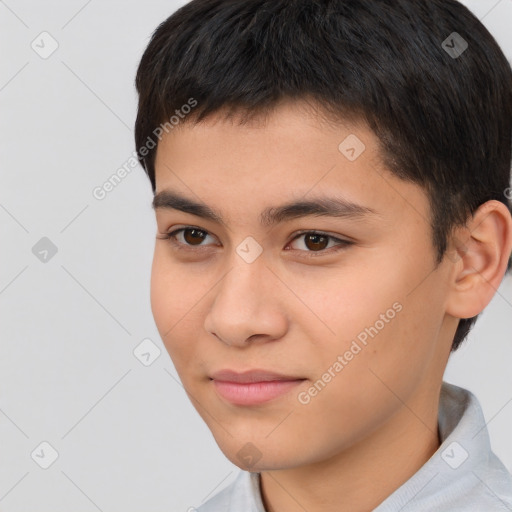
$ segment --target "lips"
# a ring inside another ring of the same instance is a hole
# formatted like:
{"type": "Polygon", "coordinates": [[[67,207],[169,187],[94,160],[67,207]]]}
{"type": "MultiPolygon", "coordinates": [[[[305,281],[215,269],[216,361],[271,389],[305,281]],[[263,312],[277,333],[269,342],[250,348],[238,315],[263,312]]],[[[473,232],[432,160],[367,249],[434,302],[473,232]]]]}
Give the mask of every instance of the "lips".
{"type": "Polygon", "coordinates": [[[220,381],[240,383],[268,382],[271,381],[288,381],[303,380],[303,377],[293,376],[289,376],[274,372],[258,369],[250,370],[243,372],[238,372],[226,369],[227,370],[221,370],[212,374],[210,378],[214,380],[220,381]]]}
{"type": "Polygon", "coordinates": [[[305,379],[301,377],[291,376],[265,370],[256,369],[243,372],[238,372],[231,370],[223,370],[213,373],[210,378],[212,379],[214,387],[218,395],[232,404],[248,406],[261,404],[273,400],[286,394],[303,382],[305,379]]]}

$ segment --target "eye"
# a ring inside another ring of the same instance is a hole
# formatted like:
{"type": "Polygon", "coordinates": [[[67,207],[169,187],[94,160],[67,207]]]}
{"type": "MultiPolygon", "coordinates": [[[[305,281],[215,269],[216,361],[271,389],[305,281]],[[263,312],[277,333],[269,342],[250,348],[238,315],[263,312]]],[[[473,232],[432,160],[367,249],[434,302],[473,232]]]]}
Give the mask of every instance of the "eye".
{"type": "MultiPolygon", "coordinates": [[[[312,231],[304,231],[297,234],[287,246],[287,247],[300,238],[304,238],[301,248],[293,249],[303,253],[301,256],[310,257],[315,257],[320,256],[341,250],[352,244],[353,242],[335,237],[322,232],[312,231]]],[[[206,230],[193,226],[187,226],[168,232],[157,238],[168,240],[176,249],[192,250],[210,245],[201,243],[209,237],[214,238],[206,230]]]]}
{"type": "Polygon", "coordinates": [[[303,237],[303,242],[299,245],[303,246],[296,250],[304,251],[306,257],[314,256],[313,257],[324,255],[325,253],[329,254],[333,251],[330,249],[334,249],[334,252],[345,248],[353,243],[353,242],[335,237],[322,232],[312,231],[305,231],[298,234],[292,241],[293,243],[303,237]],[[330,242],[336,242],[330,246],[330,242]]]}
{"type": "Polygon", "coordinates": [[[157,238],[168,240],[175,246],[179,248],[186,247],[201,247],[205,245],[201,243],[209,236],[211,236],[207,231],[193,226],[187,226],[189,227],[180,228],[165,234],[157,238]]]}

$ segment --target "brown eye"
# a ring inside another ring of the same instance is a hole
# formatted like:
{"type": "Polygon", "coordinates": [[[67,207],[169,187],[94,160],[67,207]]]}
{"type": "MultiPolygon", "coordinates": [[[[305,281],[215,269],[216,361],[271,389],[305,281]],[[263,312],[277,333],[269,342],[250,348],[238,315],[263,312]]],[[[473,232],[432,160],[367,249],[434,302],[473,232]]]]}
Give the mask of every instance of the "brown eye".
{"type": "Polygon", "coordinates": [[[191,228],[183,229],[183,238],[187,244],[194,245],[200,245],[205,238],[206,234],[205,232],[197,229],[191,228]]]}
{"type": "Polygon", "coordinates": [[[213,237],[206,231],[192,226],[190,227],[181,228],[165,234],[160,238],[168,240],[175,248],[181,249],[181,248],[185,249],[201,248],[209,246],[203,243],[208,237],[213,237]]]}
{"type": "Polygon", "coordinates": [[[341,239],[325,233],[313,231],[304,231],[298,234],[292,241],[290,245],[296,244],[296,246],[292,248],[299,252],[300,256],[311,257],[326,255],[331,254],[337,251],[345,249],[350,246],[353,242],[341,239]]]}
{"type": "Polygon", "coordinates": [[[323,250],[328,246],[329,237],[323,235],[311,233],[306,235],[304,240],[305,246],[309,249],[313,251],[323,250]]]}

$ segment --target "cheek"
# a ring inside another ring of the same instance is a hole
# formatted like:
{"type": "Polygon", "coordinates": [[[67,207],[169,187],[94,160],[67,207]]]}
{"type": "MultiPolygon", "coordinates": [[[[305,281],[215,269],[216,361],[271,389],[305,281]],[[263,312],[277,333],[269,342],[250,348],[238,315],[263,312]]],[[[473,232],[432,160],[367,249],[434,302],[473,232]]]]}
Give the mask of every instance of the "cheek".
{"type": "Polygon", "coordinates": [[[177,284],[172,282],[172,276],[163,263],[163,258],[159,256],[159,250],[155,248],[151,272],[150,293],[151,310],[156,324],[161,336],[172,326],[172,318],[176,303],[176,295],[174,291],[177,284]]]}
{"type": "Polygon", "coordinates": [[[365,266],[364,272],[356,267],[343,269],[336,275],[332,275],[319,287],[311,287],[311,283],[303,280],[303,286],[296,287],[306,304],[316,304],[321,323],[317,318],[310,326],[309,338],[318,348],[317,354],[310,354],[317,360],[316,372],[326,372],[337,360],[338,356],[345,356],[344,377],[337,381],[342,388],[352,381],[370,388],[375,384],[382,387],[377,377],[382,371],[383,378],[387,378],[400,385],[410,383],[421,377],[436,348],[435,343],[443,318],[442,303],[442,284],[434,272],[427,281],[415,289],[416,284],[426,272],[427,265],[399,259],[396,254],[387,267],[384,258],[365,266]]]}
{"type": "Polygon", "coordinates": [[[401,306],[394,304],[400,301],[403,293],[393,276],[373,275],[367,268],[360,269],[356,265],[346,266],[340,265],[339,269],[330,269],[323,274],[318,273],[314,276],[306,274],[295,280],[290,286],[297,297],[301,298],[303,313],[295,317],[298,321],[305,314],[311,318],[310,322],[300,323],[310,332],[308,337],[314,345],[323,346],[328,354],[334,350],[348,349],[351,341],[359,336],[363,342],[366,330],[376,323],[379,331],[385,331],[398,315],[397,310],[401,306]],[[385,320],[380,320],[382,314],[385,320]]]}
{"type": "Polygon", "coordinates": [[[150,299],[152,313],[158,330],[163,342],[172,358],[174,359],[176,350],[182,340],[184,327],[193,311],[193,304],[199,300],[193,286],[190,286],[190,280],[177,265],[169,263],[169,258],[156,247],[151,272],[150,299]]]}
{"type": "Polygon", "coordinates": [[[401,285],[394,282],[380,282],[384,291],[379,292],[377,288],[373,297],[351,309],[358,321],[353,324],[349,315],[344,315],[338,324],[341,332],[344,322],[351,327],[341,336],[337,351],[331,351],[330,362],[335,361],[338,355],[349,355],[344,358],[347,362],[338,379],[325,395],[325,406],[329,402],[334,403],[337,398],[343,397],[338,403],[345,412],[352,411],[354,418],[364,418],[365,410],[375,410],[375,420],[389,408],[396,405],[395,395],[405,400],[413,393],[432,370],[438,348],[438,336],[443,321],[442,298],[435,295],[440,293],[441,285],[437,286],[434,281],[410,294],[411,288],[405,284],[401,285]]]}
{"type": "Polygon", "coordinates": [[[150,288],[151,308],[156,322],[159,329],[164,328],[166,332],[176,323],[187,315],[189,311],[193,312],[194,306],[208,290],[207,280],[198,267],[188,267],[173,260],[163,242],[159,242],[155,248],[151,271],[151,284],[150,288]]]}
{"type": "Polygon", "coordinates": [[[215,283],[215,279],[209,276],[198,266],[194,268],[171,261],[165,247],[157,247],[154,254],[151,272],[150,298],[153,317],[163,343],[179,375],[183,382],[189,382],[196,371],[202,372],[202,361],[204,356],[201,350],[200,342],[204,335],[204,319],[205,313],[204,306],[215,283]],[[187,368],[187,372],[182,371],[187,368]]]}

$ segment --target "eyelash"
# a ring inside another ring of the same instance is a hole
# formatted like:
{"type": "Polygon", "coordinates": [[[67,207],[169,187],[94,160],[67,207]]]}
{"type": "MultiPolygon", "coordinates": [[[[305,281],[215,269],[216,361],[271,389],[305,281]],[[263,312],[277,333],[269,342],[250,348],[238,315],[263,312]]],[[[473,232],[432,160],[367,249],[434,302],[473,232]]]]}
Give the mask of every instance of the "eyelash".
{"type": "MultiPolygon", "coordinates": [[[[294,249],[297,251],[304,252],[304,257],[318,257],[340,251],[353,244],[351,241],[341,239],[316,230],[305,230],[296,234],[290,243],[304,235],[310,234],[322,236],[332,241],[338,242],[338,245],[327,249],[323,249],[319,251],[306,251],[299,249],[294,249]]],[[[181,250],[190,251],[203,250],[204,246],[200,245],[196,246],[187,245],[176,241],[176,237],[178,233],[191,229],[195,229],[207,235],[213,236],[209,232],[201,228],[194,226],[186,226],[164,234],[157,238],[168,240],[176,249],[181,250]]]]}

